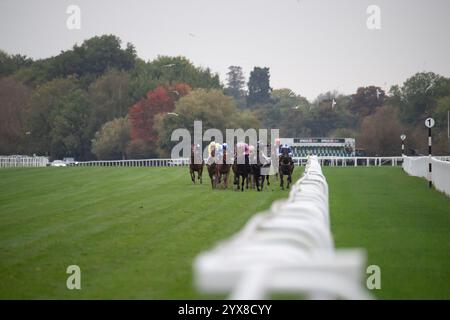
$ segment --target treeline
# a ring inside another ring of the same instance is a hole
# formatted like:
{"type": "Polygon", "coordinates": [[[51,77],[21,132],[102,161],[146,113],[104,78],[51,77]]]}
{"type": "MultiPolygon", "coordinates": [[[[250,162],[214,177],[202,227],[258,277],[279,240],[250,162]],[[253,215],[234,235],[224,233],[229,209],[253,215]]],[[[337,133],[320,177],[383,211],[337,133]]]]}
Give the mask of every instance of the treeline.
{"type": "Polygon", "coordinates": [[[194,120],[203,120],[203,128],[279,128],[283,137],[313,136],[356,137],[358,146],[371,155],[399,155],[399,134],[408,134],[407,145],[408,153],[426,153],[426,131],[422,122],[430,115],[436,119],[435,136],[435,152],[449,154],[450,150],[447,134],[447,112],[450,108],[450,79],[431,73],[419,73],[406,80],[402,86],[393,86],[388,94],[376,86],[358,88],[353,95],[343,95],[337,92],[326,92],[311,102],[289,89],[271,89],[269,68],[254,67],[247,82],[239,66],[230,66],[225,85],[221,83],[219,76],[207,68],[196,67],[187,58],[161,56],[151,61],[144,61],[137,57],[134,46],[129,43],[123,46],[120,39],[110,34],[89,39],[69,50],[47,59],[33,60],[21,55],[11,55],[0,51],[0,154],[32,154],[47,155],[54,159],[73,156],[78,160],[167,157],[174,143],[169,140],[173,129],[181,127],[193,130],[194,120]]]}

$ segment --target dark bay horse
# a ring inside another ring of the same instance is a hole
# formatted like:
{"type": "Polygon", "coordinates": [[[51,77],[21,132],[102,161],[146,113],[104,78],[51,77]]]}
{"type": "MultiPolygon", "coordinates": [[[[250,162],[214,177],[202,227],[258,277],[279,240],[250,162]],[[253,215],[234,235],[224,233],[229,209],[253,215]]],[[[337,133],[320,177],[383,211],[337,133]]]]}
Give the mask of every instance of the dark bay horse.
{"type": "Polygon", "coordinates": [[[195,184],[195,172],[197,172],[198,179],[201,185],[202,183],[202,175],[204,163],[204,161],[200,150],[195,147],[195,145],[191,145],[191,153],[189,169],[192,182],[195,184]]]}
{"type": "Polygon", "coordinates": [[[249,180],[249,176],[251,173],[251,167],[249,161],[249,156],[247,155],[236,155],[235,158],[233,166],[234,178],[234,184],[237,185],[237,190],[241,189],[241,191],[244,191],[244,184],[246,181],[246,188],[248,189],[249,180]],[[242,183],[240,187],[240,184],[240,178],[242,178],[242,183]]]}
{"type": "Polygon", "coordinates": [[[259,150],[259,146],[258,146],[256,151],[256,155],[254,154],[252,155],[251,160],[252,160],[251,167],[251,173],[253,177],[255,185],[256,185],[257,191],[262,191],[263,189],[264,181],[265,177],[266,176],[261,174],[261,169],[263,165],[260,158],[259,150]],[[260,182],[261,184],[261,189],[260,186],[260,182]]]}
{"type": "Polygon", "coordinates": [[[287,187],[289,190],[290,184],[292,181],[292,175],[294,168],[294,163],[291,156],[288,153],[288,151],[285,151],[280,155],[279,160],[279,164],[280,186],[283,191],[284,189],[284,175],[288,176],[287,177],[287,187]]]}
{"type": "Polygon", "coordinates": [[[231,164],[227,163],[227,151],[225,148],[222,152],[222,155],[218,156],[218,158],[216,162],[215,171],[215,186],[219,185],[223,177],[224,188],[228,188],[228,180],[229,174],[231,170],[231,164]]]}

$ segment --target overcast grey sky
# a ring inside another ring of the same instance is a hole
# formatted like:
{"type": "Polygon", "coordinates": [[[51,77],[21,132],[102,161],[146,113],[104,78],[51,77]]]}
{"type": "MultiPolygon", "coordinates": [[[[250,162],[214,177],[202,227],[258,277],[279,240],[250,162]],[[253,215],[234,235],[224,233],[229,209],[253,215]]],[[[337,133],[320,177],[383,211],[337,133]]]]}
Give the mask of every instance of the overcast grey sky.
{"type": "Polygon", "coordinates": [[[153,59],[159,55],[184,55],[197,65],[208,67],[219,73],[224,83],[228,65],[241,65],[247,78],[253,66],[270,67],[272,88],[288,87],[311,100],[324,91],[337,90],[346,94],[355,92],[357,87],[363,85],[378,85],[386,89],[393,84],[399,84],[418,71],[432,71],[448,77],[450,73],[450,0],[221,0],[129,0],[125,1],[107,0],[0,0],[0,48],[10,53],[22,53],[37,59],[55,55],[94,35],[114,34],[120,37],[124,43],[131,42],[135,45],[139,56],[145,60],[153,59]],[[67,15],[66,10],[73,3],[81,8],[81,30],[69,30],[66,26],[67,15]],[[365,12],[369,5],[378,5],[381,10],[381,30],[369,30],[365,24],[369,15],[365,12]]]}

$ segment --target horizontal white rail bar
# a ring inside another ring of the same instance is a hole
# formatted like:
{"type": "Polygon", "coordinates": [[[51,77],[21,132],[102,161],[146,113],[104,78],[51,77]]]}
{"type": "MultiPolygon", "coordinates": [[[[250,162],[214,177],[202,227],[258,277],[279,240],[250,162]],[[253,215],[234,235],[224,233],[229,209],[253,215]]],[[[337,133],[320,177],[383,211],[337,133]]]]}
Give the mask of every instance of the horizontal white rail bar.
{"type": "MultiPolygon", "coordinates": [[[[402,161],[402,157],[317,157],[317,158],[321,166],[340,166],[344,167],[349,166],[378,166],[387,165],[396,166],[400,165],[402,161]]],[[[101,160],[81,162],[76,163],[79,166],[113,166],[126,167],[159,166],[184,166],[189,164],[190,159],[186,158],[181,158],[177,159],[141,159],[119,160],[101,160]]],[[[305,166],[309,158],[306,157],[293,157],[294,163],[299,166],[305,166]]]]}
{"type": "Polygon", "coordinates": [[[189,165],[189,159],[187,158],[172,159],[166,158],[166,159],[163,158],[159,159],[141,159],[119,160],[101,160],[93,161],[77,162],[76,166],[87,166],[91,167],[93,166],[100,167],[98,166],[107,167],[161,167],[180,166],[184,166],[189,165]]]}

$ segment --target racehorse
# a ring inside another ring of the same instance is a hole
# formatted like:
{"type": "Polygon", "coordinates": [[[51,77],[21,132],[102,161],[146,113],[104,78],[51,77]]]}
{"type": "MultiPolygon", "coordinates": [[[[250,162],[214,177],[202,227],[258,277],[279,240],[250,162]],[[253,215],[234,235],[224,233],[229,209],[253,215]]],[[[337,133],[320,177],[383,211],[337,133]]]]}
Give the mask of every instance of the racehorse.
{"type": "Polygon", "coordinates": [[[253,176],[254,182],[258,191],[262,191],[264,183],[265,175],[261,175],[261,169],[263,165],[260,160],[259,151],[259,146],[258,144],[256,152],[256,156],[253,152],[252,157],[251,172],[253,176]],[[260,187],[260,179],[261,181],[261,190],[260,187]]]}
{"type": "Polygon", "coordinates": [[[237,185],[237,190],[241,189],[241,191],[244,191],[244,184],[246,181],[246,188],[248,189],[249,180],[249,176],[251,172],[251,167],[249,161],[249,155],[247,154],[237,152],[235,155],[233,166],[232,166],[234,174],[234,184],[237,185]],[[242,183],[240,187],[240,184],[240,178],[242,178],[242,183]]]}
{"type": "Polygon", "coordinates": [[[231,164],[227,163],[227,151],[225,148],[222,152],[222,155],[219,155],[217,161],[215,168],[215,186],[219,185],[221,181],[222,177],[223,177],[224,188],[228,188],[228,179],[231,168],[231,164]]]}
{"type": "Polygon", "coordinates": [[[280,186],[283,191],[284,189],[284,182],[283,178],[285,174],[287,177],[287,186],[288,190],[292,181],[292,175],[294,168],[294,163],[291,156],[289,154],[287,150],[284,150],[280,156],[279,159],[279,164],[280,186]]]}
{"type": "Polygon", "coordinates": [[[216,185],[215,184],[216,167],[215,154],[215,148],[212,148],[211,151],[211,157],[213,160],[213,162],[211,163],[207,163],[206,165],[211,182],[211,185],[213,189],[214,189],[216,185]]]}
{"type": "MultiPolygon", "coordinates": [[[[264,151],[261,154],[262,158],[261,161],[262,171],[261,169],[262,183],[262,188],[264,183],[264,177],[267,182],[267,186],[270,186],[270,179],[269,181],[270,174],[270,170],[272,166],[272,157],[268,157],[264,151]]],[[[264,147],[265,151],[267,151],[267,147],[264,147]]]]}
{"type": "Polygon", "coordinates": [[[197,172],[198,179],[201,185],[202,183],[202,174],[203,170],[204,162],[201,152],[201,150],[197,149],[195,145],[191,145],[191,153],[189,169],[192,182],[195,184],[195,172],[197,172]]]}

